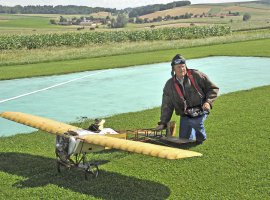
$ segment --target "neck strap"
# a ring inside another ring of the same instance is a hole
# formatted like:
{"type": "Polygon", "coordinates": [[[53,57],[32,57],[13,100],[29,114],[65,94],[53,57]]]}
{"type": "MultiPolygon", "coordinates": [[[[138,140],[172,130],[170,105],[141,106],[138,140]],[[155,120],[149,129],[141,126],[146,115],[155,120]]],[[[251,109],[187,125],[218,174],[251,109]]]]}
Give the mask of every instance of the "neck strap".
{"type": "MultiPolygon", "coordinates": [[[[192,73],[191,75],[191,70],[188,69],[187,71],[187,75],[191,82],[191,83],[199,95],[201,99],[202,98],[203,98],[202,94],[200,93],[197,86],[195,82],[192,73]]],[[[174,82],[175,88],[177,92],[181,99],[182,98],[184,101],[185,99],[185,98],[178,84],[177,83],[175,75],[174,77],[174,82]]]]}

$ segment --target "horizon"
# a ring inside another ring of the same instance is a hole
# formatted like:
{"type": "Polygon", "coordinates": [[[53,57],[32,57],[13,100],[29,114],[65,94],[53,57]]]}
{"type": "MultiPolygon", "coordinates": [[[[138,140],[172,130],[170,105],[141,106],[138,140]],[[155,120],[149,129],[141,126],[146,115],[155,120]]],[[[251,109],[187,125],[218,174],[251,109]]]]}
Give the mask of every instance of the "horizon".
{"type": "MultiPolygon", "coordinates": [[[[108,1],[110,0],[101,0],[97,2],[98,1],[88,0],[84,0],[79,3],[75,0],[58,0],[51,2],[53,1],[47,0],[15,0],[11,2],[8,0],[0,0],[0,5],[4,6],[8,6],[12,7],[17,5],[24,6],[32,5],[33,6],[46,6],[44,5],[50,6],[54,6],[61,5],[65,6],[69,5],[82,6],[93,7],[114,8],[119,9],[123,9],[131,7],[131,8],[149,5],[158,4],[164,4],[171,3],[178,0],[146,0],[138,2],[137,2],[133,0],[116,0],[113,2],[108,1]]],[[[255,1],[253,0],[220,0],[222,1],[214,0],[190,0],[191,4],[214,4],[237,2],[244,2],[255,1]]]]}

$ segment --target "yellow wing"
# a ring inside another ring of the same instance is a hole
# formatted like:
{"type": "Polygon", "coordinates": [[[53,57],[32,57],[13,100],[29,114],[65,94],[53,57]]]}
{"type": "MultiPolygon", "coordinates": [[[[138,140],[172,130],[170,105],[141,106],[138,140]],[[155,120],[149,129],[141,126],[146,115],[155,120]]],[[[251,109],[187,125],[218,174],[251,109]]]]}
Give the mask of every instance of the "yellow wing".
{"type": "Polygon", "coordinates": [[[38,129],[57,135],[61,135],[70,130],[70,131],[74,131],[79,129],[78,127],[59,122],[49,119],[41,117],[23,113],[17,112],[2,112],[4,113],[0,113],[1,118],[2,117],[18,123],[22,124],[38,129]]]}
{"type": "Polygon", "coordinates": [[[111,148],[118,149],[131,152],[157,157],[169,159],[177,159],[191,157],[198,156],[202,156],[202,154],[196,152],[185,150],[168,147],[146,143],[120,139],[111,137],[106,137],[99,135],[86,135],[88,136],[83,136],[79,137],[79,138],[84,140],[85,142],[102,146],[105,146],[111,148]]]}
{"type": "MultiPolygon", "coordinates": [[[[202,154],[196,152],[185,150],[168,147],[146,143],[139,142],[127,140],[111,137],[105,137],[102,135],[86,135],[84,136],[80,136],[76,138],[83,140],[88,143],[121,150],[152,156],[157,157],[169,159],[177,159],[198,156],[202,156],[202,154]]],[[[23,124],[57,135],[60,135],[70,130],[75,131],[81,130],[83,129],[63,123],[48,119],[23,113],[15,112],[2,112],[0,116],[7,119],[23,124]]]]}

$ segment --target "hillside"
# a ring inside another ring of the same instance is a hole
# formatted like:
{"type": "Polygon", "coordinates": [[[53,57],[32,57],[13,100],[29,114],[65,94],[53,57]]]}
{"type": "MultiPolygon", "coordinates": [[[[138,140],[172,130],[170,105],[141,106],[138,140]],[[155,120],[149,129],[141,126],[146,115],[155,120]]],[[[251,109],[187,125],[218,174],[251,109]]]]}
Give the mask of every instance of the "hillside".
{"type": "MultiPolygon", "coordinates": [[[[119,28],[130,30],[149,28],[180,27],[198,26],[219,25],[225,25],[230,27],[232,31],[238,31],[260,29],[270,29],[270,3],[255,1],[255,2],[202,4],[189,5],[161,10],[160,4],[157,12],[137,17],[128,18],[128,12],[131,12],[132,8],[114,12],[106,12],[104,11],[85,14],[73,14],[67,15],[55,14],[10,14],[0,13],[0,35],[5,34],[24,34],[62,32],[69,32],[80,31],[82,32],[97,31],[101,32],[111,30],[119,30],[119,28]],[[243,14],[247,13],[252,17],[247,21],[243,21],[243,14]],[[118,21],[116,26],[117,17],[121,16],[118,21]],[[125,14],[119,14],[120,11],[124,13],[125,14]]],[[[146,5],[144,8],[138,7],[139,8],[148,10],[146,5]]],[[[148,8],[152,8],[150,4],[148,8]]]]}
{"type": "Polygon", "coordinates": [[[169,15],[171,16],[175,16],[184,15],[187,13],[192,13],[194,18],[194,16],[199,17],[206,15],[212,15],[216,16],[229,15],[230,13],[234,13],[239,12],[240,15],[244,13],[251,13],[257,15],[270,15],[270,4],[266,4],[258,1],[259,2],[253,2],[233,3],[211,4],[198,4],[185,6],[166,10],[155,12],[150,14],[138,16],[143,19],[147,18],[151,19],[159,17],[165,17],[169,15]]]}

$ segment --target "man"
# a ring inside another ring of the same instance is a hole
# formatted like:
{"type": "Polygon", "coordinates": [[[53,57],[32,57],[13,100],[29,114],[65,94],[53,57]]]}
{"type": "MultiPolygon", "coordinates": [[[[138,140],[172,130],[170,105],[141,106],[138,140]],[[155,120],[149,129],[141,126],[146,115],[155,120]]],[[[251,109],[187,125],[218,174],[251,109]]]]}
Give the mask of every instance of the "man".
{"type": "Polygon", "coordinates": [[[207,76],[203,73],[197,70],[187,68],[185,58],[178,53],[172,60],[171,64],[172,68],[171,75],[173,76],[167,81],[163,90],[163,97],[162,101],[160,122],[158,123],[157,130],[161,130],[166,128],[166,124],[170,121],[174,110],[176,114],[181,116],[180,123],[179,137],[182,138],[193,140],[196,138],[196,143],[201,144],[206,139],[206,135],[205,128],[203,122],[207,117],[215,99],[216,100],[219,89],[215,84],[211,82],[207,76]]]}

